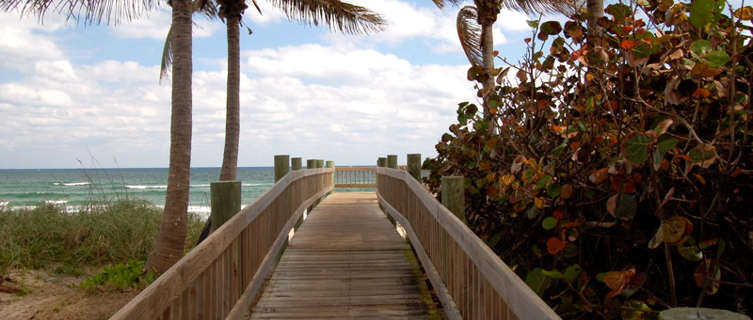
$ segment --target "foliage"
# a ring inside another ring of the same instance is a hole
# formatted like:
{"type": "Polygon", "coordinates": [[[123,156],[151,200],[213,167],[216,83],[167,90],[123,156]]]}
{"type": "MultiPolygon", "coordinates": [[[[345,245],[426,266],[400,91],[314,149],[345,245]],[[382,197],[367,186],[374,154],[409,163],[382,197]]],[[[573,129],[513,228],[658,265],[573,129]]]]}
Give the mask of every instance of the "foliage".
{"type": "MultiPolygon", "coordinates": [[[[531,21],[532,37],[525,39],[528,50],[522,62],[495,70],[497,86],[488,99],[496,130],[489,132],[490,123],[478,115],[478,106],[465,102],[458,105],[458,123],[451,125],[436,146],[439,155],[423,164],[433,172],[426,182],[439,195],[441,175],[462,175],[466,177],[466,218],[470,227],[510,265],[516,265],[518,274],[564,318],[636,319],[655,316],[657,311],[676,305],[715,307],[753,314],[753,214],[753,145],[751,95],[753,88],[753,47],[750,38],[752,7],[724,10],[724,1],[695,0],[691,4],[669,0],[648,0],[637,3],[608,5],[599,23],[604,31],[598,38],[586,39],[585,14],[577,13],[563,25],[556,21],[531,21]]],[[[479,81],[475,75],[471,67],[469,78],[479,81]]]]}
{"type": "Polygon", "coordinates": [[[153,281],[156,276],[152,273],[144,273],[144,267],[145,261],[141,260],[131,260],[128,262],[105,266],[102,271],[86,279],[80,286],[85,289],[93,290],[99,287],[105,287],[122,290],[144,287],[153,281]]]}
{"type": "MultiPolygon", "coordinates": [[[[135,201],[119,201],[91,204],[85,211],[69,212],[64,207],[43,204],[33,209],[22,209],[0,208],[0,268],[0,272],[12,268],[53,268],[54,272],[76,275],[83,274],[81,266],[99,266],[104,264],[124,262],[133,259],[145,259],[151,249],[159,228],[161,211],[147,203],[135,201]]],[[[189,214],[187,248],[192,247],[195,243],[202,226],[202,220],[194,214],[189,214]]]]}

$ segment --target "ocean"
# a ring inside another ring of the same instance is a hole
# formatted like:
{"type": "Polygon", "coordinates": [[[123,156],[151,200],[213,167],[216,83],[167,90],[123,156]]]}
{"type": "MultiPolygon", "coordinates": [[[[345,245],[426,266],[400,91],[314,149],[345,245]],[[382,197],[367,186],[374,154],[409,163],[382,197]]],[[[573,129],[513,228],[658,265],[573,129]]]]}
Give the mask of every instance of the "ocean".
{"type": "MultiPolygon", "coordinates": [[[[131,199],[145,200],[158,207],[164,207],[168,168],[137,168],[115,169],[0,169],[0,206],[7,206],[15,208],[29,208],[44,203],[64,206],[69,210],[77,210],[93,201],[111,201],[131,199]]],[[[189,211],[194,212],[207,217],[210,211],[210,183],[218,180],[220,168],[191,168],[189,211]]],[[[242,181],[242,201],[243,207],[253,201],[274,185],[274,172],[272,167],[238,167],[237,177],[242,181]]]]}

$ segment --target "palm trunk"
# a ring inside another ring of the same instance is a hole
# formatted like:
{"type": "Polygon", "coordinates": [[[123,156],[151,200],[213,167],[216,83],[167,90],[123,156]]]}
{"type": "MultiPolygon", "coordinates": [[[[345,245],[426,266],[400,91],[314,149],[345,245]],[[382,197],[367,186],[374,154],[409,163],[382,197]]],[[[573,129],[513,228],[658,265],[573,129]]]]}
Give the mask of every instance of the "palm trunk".
{"type": "Polygon", "coordinates": [[[224,181],[236,179],[237,165],[239,142],[240,121],[239,116],[239,77],[240,73],[239,40],[239,25],[240,15],[231,14],[226,18],[227,35],[228,63],[227,88],[225,92],[227,93],[225,140],[223,162],[220,176],[220,180],[224,181]]]}
{"type": "Polygon", "coordinates": [[[187,212],[189,197],[191,141],[192,129],[192,35],[191,4],[189,0],[172,0],[172,22],[175,34],[172,44],[174,54],[172,78],[171,117],[169,173],[165,206],[160,231],[153,250],[150,255],[146,264],[146,269],[161,274],[182,257],[185,245],[187,212]]]}
{"type": "Polygon", "coordinates": [[[591,37],[599,37],[602,29],[598,26],[598,22],[601,17],[603,17],[603,0],[587,0],[588,20],[588,35],[591,37]]]}
{"type": "Polygon", "coordinates": [[[495,81],[493,75],[494,70],[493,39],[493,29],[492,31],[493,22],[491,23],[483,23],[481,33],[481,46],[483,67],[488,76],[482,83],[483,101],[484,118],[489,124],[488,132],[491,133],[495,132],[495,127],[492,115],[489,109],[489,101],[490,93],[495,89],[495,81]]]}

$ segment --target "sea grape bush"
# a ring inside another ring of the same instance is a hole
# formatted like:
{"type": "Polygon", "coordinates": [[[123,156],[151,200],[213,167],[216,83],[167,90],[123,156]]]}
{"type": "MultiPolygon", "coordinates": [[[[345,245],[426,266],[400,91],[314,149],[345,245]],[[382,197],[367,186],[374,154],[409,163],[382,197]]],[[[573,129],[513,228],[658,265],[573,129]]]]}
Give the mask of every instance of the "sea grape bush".
{"type": "Polygon", "coordinates": [[[488,101],[496,128],[489,130],[490,123],[480,116],[476,104],[459,103],[458,123],[452,124],[436,146],[438,156],[423,165],[432,172],[427,181],[433,191],[439,193],[441,175],[465,175],[468,225],[498,253],[529,285],[564,318],[640,319],[656,317],[658,311],[675,306],[705,306],[753,315],[753,114],[750,98],[753,87],[753,46],[750,35],[753,7],[731,8],[724,1],[696,0],[690,3],[670,0],[642,0],[637,3],[608,5],[597,29],[587,30],[584,13],[576,13],[564,25],[556,21],[530,21],[533,37],[525,39],[528,50],[520,64],[503,67],[488,75],[479,67],[469,68],[468,79],[481,82],[487,77],[495,77],[498,84],[488,101]]]}

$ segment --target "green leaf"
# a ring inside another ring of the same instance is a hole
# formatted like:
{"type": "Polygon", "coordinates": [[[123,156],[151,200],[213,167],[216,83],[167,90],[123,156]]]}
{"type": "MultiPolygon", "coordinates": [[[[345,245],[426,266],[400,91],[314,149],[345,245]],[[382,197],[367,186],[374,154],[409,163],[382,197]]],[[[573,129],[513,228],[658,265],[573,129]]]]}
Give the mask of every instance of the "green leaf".
{"type": "Polygon", "coordinates": [[[634,134],[628,138],[625,144],[625,148],[623,151],[624,157],[629,161],[635,165],[640,165],[648,159],[648,147],[651,141],[650,138],[642,134],[634,134]]]}
{"type": "Polygon", "coordinates": [[[622,219],[627,220],[631,220],[634,218],[637,211],[637,203],[632,195],[620,194],[617,198],[617,202],[615,212],[615,216],[622,219]]]}
{"type": "Polygon", "coordinates": [[[582,271],[582,269],[577,263],[566,268],[564,275],[564,279],[568,282],[572,283],[582,271]]]}
{"type": "Polygon", "coordinates": [[[562,27],[558,21],[547,21],[541,25],[541,31],[549,35],[555,35],[562,31],[562,27]]]}
{"type": "Polygon", "coordinates": [[[724,51],[722,50],[715,50],[706,55],[705,58],[708,62],[710,66],[715,67],[719,67],[725,65],[730,59],[729,55],[724,51]]]}
{"type": "Polygon", "coordinates": [[[701,30],[707,25],[713,23],[717,18],[725,1],[707,0],[694,0],[691,2],[689,22],[701,30]]]}
{"type": "Polygon", "coordinates": [[[550,230],[556,227],[558,223],[558,219],[555,218],[551,216],[546,218],[542,221],[542,227],[546,230],[550,230]]]}
{"type": "Polygon", "coordinates": [[[539,179],[536,184],[536,189],[540,189],[543,188],[551,181],[552,177],[549,175],[545,175],[539,179]]]}
{"type": "Polygon", "coordinates": [[[606,7],[604,11],[609,14],[613,16],[615,21],[619,23],[627,17],[632,15],[632,11],[629,6],[619,3],[617,4],[612,4],[606,7]]]}
{"type": "Polygon", "coordinates": [[[525,281],[528,286],[535,292],[541,297],[543,293],[547,288],[548,289],[551,284],[551,280],[542,272],[547,271],[542,268],[536,268],[530,271],[529,271],[526,277],[525,281]]]}
{"type": "Polygon", "coordinates": [[[605,282],[605,277],[607,273],[608,272],[604,272],[602,273],[598,273],[595,277],[595,279],[601,282],[605,282]]]}
{"type": "Polygon", "coordinates": [[[677,144],[678,140],[672,137],[670,137],[662,140],[657,143],[657,147],[653,154],[653,166],[655,170],[658,170],[661,163],[667,151],[671,150],[677,144]]]}
{"type": "Polygon", "coordinates": [[[562,186],[556,183],[551,183],[547,188],[547,193],[551,198],[555,198],[559,196],[561,194],[562,186]]]}
{"type": "Polygon", "coordinates": [[[643,58],[647,57],[652,54],[652,47],[651,45],[647,43],[642,42],[632,48],[632,51],[633,55],[637,58],[643,58]]]}
{"type": "Polygon", "coordinates": [[[703,57],[707,54],[712,51],[712,48],[710,42],[706,40],[697,40],[690,44],[690,46],[691,52],[695,54],[695,55],[699,57],[703,57]]]}
{"type": "Polygon", "coordinates": [[[689,246],[677,246],[678,253],[686,260],[696,262],[702,260],[703,256],[703,255],[702,251],[696,246],[693,245],[689,246]]]}
{"type": "Polygon", "coordinates": [[[538,210],[535,206],[531,206],[526,212],[526,214],[527,218],[531,220],[535,218],[538,214],[538,210]]]}
{"type": "Polygon", "coordinates": [[[539,20],[526,20],[527,23],[530,27],[535,29],[536,28],[539,26],[539,20]]]}
{"type": "Polygon", "coordinates": [[[544,270],[543,269],[542,274],[550,278],[555,279],[564,279],[565,277],[565,275],[559,271],[555,269],[553,270],[544,270]]]}

